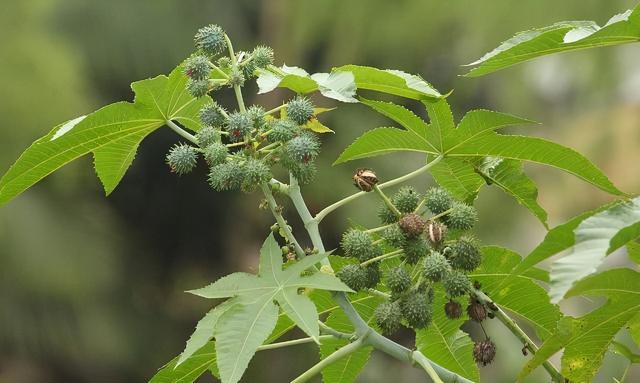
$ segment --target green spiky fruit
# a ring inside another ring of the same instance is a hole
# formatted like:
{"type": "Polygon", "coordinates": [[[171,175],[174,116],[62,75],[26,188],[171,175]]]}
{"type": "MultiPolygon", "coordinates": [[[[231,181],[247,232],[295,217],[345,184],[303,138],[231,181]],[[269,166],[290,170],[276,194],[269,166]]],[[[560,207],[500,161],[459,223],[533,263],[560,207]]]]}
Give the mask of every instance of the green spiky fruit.
{"type": "Polygon", "coordinates": [[[214,143],[220,142],[221,135],[219,130],[210,126],[208,126],[203,128],[197,133],[195,137],[198,144],[201,148],[205,148],[210,145],[214,143]]]}
{"type": "Polygon", "coordinates": [[[211,167],[208,180],[211,187],[216,191],[235,190],[239,190],[243,179],[243,166],[240,165],[237,160],[234,160],[211,167]]]}
{"type": "Polygon", "coordinates": [[[346,256],[356,258],[362,262],[369,260],[382,254],[381,248],[377,245],[373,245],[373,240],[369,234],[360,230],[350,229],[343,236],[341,243],[341,245],[346,256]]]}
{"type": "Polygon", "coordinates": [[[496,353],[496,347],[494,343],[489,339],[485,339],[487,340],[477,342],[474,344],[473,355],[475,361],[483,366],[490,364],[494,360],[496,353]]]}
{"type": "Polygon", "coordinates": [[[474,298],[467,307],[467,311],[469,318],[477,322],[481,322],[487,318],[487,311],[484,305],[476,300],[474,298]]]}
{"type": "Polygon", "coordinates": [[[187,59],[184,65],[184,72],[189,78],[200,80],[204,79],[208,79],[212,68],[208,58],[204,56],[199,55],[197,56],[193,56],[187,59]]]}
{"type": "Polygon", "coordinates": [[[397,267],[390,270],[387,276],[387,286],[393,294],[399,294],[403,293],[408,290],[411,286],[412,280],[410,275],[405,268],[401,267],[397,267]]]}
{"type": "Polygon", "coordinates": [[[253,124],[254,129],[260,129],[265,123],[265,109],[258,105],[254,105],[250,107],[249,107],[247,111],[247,113],[251,119],[253,124]]]}
{"type": "Polygon", "coordinates": [[[190,78],[187,83],[186,87],[189,94],[194,97],[199,98],[205,96],[209,92],[210,88],[210,84],[208,79],[203,79],[199,80],[190,78]]]}
{"type": "Polygon", "coordinates": [[[367,271],[361,266],[357,264],[348,264],[336,273],[336,276],[350,288],[355,291],[359,291],[365,288],[367,281],[367,271]]]}
{"type": "Polygon", "coordinates": [[[475,208],[466,204],[458,202],[454,202],[452,205],[452,211],[443,218],[445,222],[449,228],[463,230],[468,230],[472,228],[476,223],[478,219],[477,212],[475,208]]]}
{"type": "Polygon", "coordinates": [[[436,282],[440,281],[446,275],[450,269],[449,261],[443,255],[436,251],[432,251],[429,256],[424,259],[423,268],[423,273],[424,277],[431,281],[436,282]]]}
{"type": "Polygon", "coordinates": [[[451,270],[443,276],[442,282],[445,290],[448,296],[453,298],[461,296],[466,294],[472,289],[472,285],[468,277],[463,273],[455,270],[451,270]]]}
{"type": "Polygon", "coordinates": [[[374,316],[377,324],[384,334],[391,334],[395,332],[400,328],[402,319],[402,315],[400,303],[396,301],[394,302],[386,302],[379,305],[374,312],[374,316]]]}
{"type": "Polygon", "coordinates": [[[197,160],[198,154],[196,148],[186,144],[177,144],[170,150],[166,157],[166,161],[172,172],[181,175],[189,173],[194,169],[197,164],[197,160]]]}
{"type": "Polygon", "coordinates": [[[217,61],[217,66],[221,69],[229,69],[231,66],[232,65],[231,60],[230,58],[226,56],[221,56],[217,61]]]}
{"type": "Polygon", "coordinates": [[[275,122],[272,126],[271,131],[268,135],[268,141],[272,143],[277,142],[286,142],[290,140],[296,136],[299,132],[299,127],[292,121],[288,119],[282,119],[275,122]]]}
{"type": "Polygon", "coordinates": [[[236,142],[242,141],[251,132],[253,128],[253,122],[250,116],[246,113],[239,112],[235,112],[230,114],[225,129],[229,134],[228,136],[231,141],[236,142]]]}
{"type": "Polygon", "coordinates": [[[309,162],[307,163],[303,163],[295,164],[295,166],[290,167],[289,170],[296,179],[300,185],[306,185],[314,181],[317,173],[317,168],[314,162],[309,162]]]}
{"type": "Polygon", "coordinates": [[[289,101],[287,108],[287,116],[295,122],[300,125],[304,125],[313,117],[314,111],[314,106],[311,101],[307,98],[303,96],[297,96],[297,97],[289,101]]]}
{"type": "Polygon", "coordinates": [[[392,196],[391,200],[400,212],[405,213],[410,213],[414,211],[417,207],[420,202],[420,195],[414,188],[409,186],[406,186],[399,189],[397,193],[392,196]]]}
{"type": "Polygon", "coordinates": [[[388,228],[384,230],[382,237],[388,244],[394,247],[399,248],[403,247],[408,239],[405,234],[396,223],[388,228]]]}
{"type": "Polygon", "coordinates": [[[251,54],[252,58],[252,63],[258,68],[265,68],[269,65],[273,64],[274,57],[274,53],[272,48],[265,46],[260,45],[260,46],[255,47],[251,54]]]}
{"type": "Polygon", "coordinates": [[[398,225],[405,234],[410,238],[414,238],[420,236],[423,232],[425,228],[426,223],[423,218],[419,215],[414,213],[410,213],[401,217],[399,221],[398,220],[398,225]]]}
{"type": "Polygon", "coordinates": [[[204,27],[198,30],[194,38],[196,48],[202,50],[206,54],[213,56],[218,54],[226,45],[225,38],[225,34],[222,28],[213,24],[204,27]]]}
{"type": "Polygon", "coordinates": [[[241,188],[244,192],[249,192],[253,191],[262,184],[269,181],[272,177],[272,175],[269,166],[259,159],[250,158],[244,163],[243,170],[244,170],[241,188]]]}
{"type": "Polygon", "coordinates": [[[421,259],[425,257],[430,251],[428,242],[422,237],[416,237],[418,238],[408,239],[402,248],[404,253],[405,259],[409,264],[415,264],[421,259]]]}
{"type": "Polygon", "coordinates": [[[210,102],[201,108],[199,115],[200,119],[204,125],[212,127],[219,128],[226,124],[226,111],[220,106],[215,102],[210,102]]]}
{"type": "Polygon", "coordinates": [[[242,67],[242,72],[245,80],[255,78],[256,74],[257,67],[253,61],[252,61],[245,63],[242,67]]]}
{"type": "Polygon", "coordinates": [[[470,237],[462,237],[450,246],[451,252],[450,250],[449,259],[451,266],[455,269],[467,271],[472,271],[479,267],[482,261],[482,256],[476,240],[470,237]]]}
{"type": "Polygon", "coordinates": [[[409,326],[415,329],[421,329],[426,327],[431,323],[432,317],[432,309],[427,295],[420,292],[414,292],[403,297],[400,301],[401,311],[409,326]]]}
{"type": "Polygon", "coordinates": [[[312,161],[319,154],[320,146],[320,141],[315,134],[308,132],[304,132],[290,140],[284,147],[283,151],[287,162],[292,163],[300,162],[304,163],[312,161]]]}
{"type": "Polygon", "coordinates": [[[220,142],[214,142],[206,147],[203,151],[203,154],[206,161],[210,166],[218,165],[222,163],[226,160],[228,153],[228,149],[225,145],[220,142]]]}
{"type": "Polygon", "coordinates": [[[386,204],[382,203],[379,207],[377,213],[377,215],[380,220],[383,224],[390,224],[398,221],[399,217],[392,211],[389,208],[386,204]]]}
{"type": "Polygon", "coordinates": [[[243,71],[237,68],[232,68],[229,74],[228,84],[232,87],[238,86],[240,87],[244,86],[245,78],[243,71]]]}
{"type": "Polygon", "coordinates": [[[372,264],[365,267],[364,268],[366,275],[366,281],[364,287],[367,288],[375,288],[380,281],[381,277],[380,270],[378,264],[372,264]]]}
{"type": "Polygon", "coordinates": [[[445,304],[444,309],[445,313],[447,317],[448,318],[452,320],[459,319],[462,315],[462,306],[458,302],[451,300],[445,304]]]}
{"type": "Polygon", "coordinates": [[[425,195],[425,206],[434,214],[439,214],[451,208],[453,201],[451,196],[445,189],[438,187],[428,189],[425,195]]]}

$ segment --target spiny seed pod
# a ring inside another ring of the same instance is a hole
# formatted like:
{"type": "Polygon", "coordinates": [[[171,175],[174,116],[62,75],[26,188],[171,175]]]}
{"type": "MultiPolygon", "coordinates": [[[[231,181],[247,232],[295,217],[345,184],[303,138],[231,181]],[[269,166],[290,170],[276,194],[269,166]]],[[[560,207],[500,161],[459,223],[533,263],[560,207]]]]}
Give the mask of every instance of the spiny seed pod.
{"type": "Polygon", "coordinates": [[[377,324],[384,334],[391,334],[395,332],[399,329],[401,325],[402,315],[401,308],[399,302],[395,301],[396,302],[386,302],[379,305],[374,312],[374,316],[377,324]]]}
{"type": "Polygon", "coordinates": [[[219,53],[223,49],[226,44],[225,41],[224,32],[222,28],[216,25],[208,25],[198,30],[195,36],[194,40],[196,48],[202,50],[206,54],[213,56],[219,53]]]}
{"type": "Polygon", "coordinates": [[[229,135],[229,139],[234,142],[238,142],[243,140],[253,129],[253,122],[250,116],[246,113],[239,112],[235,112],[230,114],[225,128],[229,135]]]}
{"type": "Polygon", "coordinates": [[[292,121],[288,119],[282,119],[275,122],[272,126],[271,131],[268,135],[268,141],[272,143],[277,142],[286,142],[290,140],[296,136],[299,132],[299,127],[292,121]]]}
{"type": "Polygon", "coordinates": [[[448,296],[453,298],[461,296],[466,294],[470,291],[472,287],[471,283],[469,279],[465,274],[458,271],[453,270],[446,273],[442,281],[444,288],[448,296]]]}
{"type": "Polygon", "coordinates": [[[274,55],[273,49],[267,46],[261,46],[254,47],[252,54],[252,61],[257,68],[264,68],[273,63],[274,55]]]}
{"type": "Polygon", "coordinates": [[[315,135],[309,132],[305,132],[290,140],[284,147],[284,154],[287,162],[302,162],[304,163],[312,161],[318,155],[320,148],[320,141],[315,135]]]}
{"type": "Polygon", "coordinates": [[[402,230],[408,237],[413,238],[417,237],[421,235],[425,228],[425,222],[423,218],[419,215],[414,213],[410,213],[401,217],[398,223],[399,226],[402,230]]]}
{"type": "Polygon", "coordinates": [[[200,119],[204,125],[212,127],[220,128],[226,124],[226,111],[220,106],[215,102],[210,102],[202,107],[199,113],[200,119]]]}
{"type": "Polygon", "coordinates": [[[437,187],[428,189],[425,195],[425,204],[428,209],[434,214],[438,214],[442,213],[450,208],[453,201],[451,196],[445,189],[437,187]]]}
{"type": "Polygon", "coordinates": [[[490,364],[494,360],[496,353],[496,347],[494,343],[489,339],[485,339],[487,340],[476,342],[473,351],[473,356],[475,361],[483,366],[490,364]]]}
{"type": "Polygon", "coordinates": [[[406,186],[399,189],[397,193],[392,196],[391,200],[400,212],[405,213],[410,213],[414,211],[417,207],[420,201],[420,196],[413,187],[406,186]]]}
{"type": "Polygon", "coordinates": [[[300,185],[306,185],[314,181],[317,173],[317,168],[314,162],[309,162],[307,163],[300,163],[288,169],[291,173],[296,179],[300,185]]]}
{"type": "Polygon", "coordinates": [[[426,240],[422,237],[416,237],[418,238],[408,239],[402,247],[404,253],[405,259],[408,263],[412,265],[417,263],[421,259],[428,255],[429,250],[429,246],[426,240]]]}
{"type": "Polygon", "coordinates": [[[251,119],[253,123],[253,127],[256,129],[260,129],[265,123],[265,109],[258,105],[254,105],[250,107],[249,107],[247,111],[247,113],[251,119]]]}
{"type": "Polygon", "coordinates": [[[408,239],[405,234],[396,223],[388,228],[383,232],[382,236],[386,243],[394,247],[399,248],[403,247],[408,239]]]}
{"type": "Polygon", "coordinates": [[[245,63],[242,67],[242,72],[245,79],[252,79],[256,74],[257,67],[253,61],[252,59],[252,61],[245,63]]]}
{"type": "Polygon", "coordinates": [[[298,96],[288,102],[287,111],[287,116],[298,124],[303,125],[307,123],[313,116],[314,112],[314,106],[309,99],[303,96],[298,96]]]}
{"type": "Polygon", "coordinates": [[[198,55],[199,56],[193,56],[186,60],[184,67],[184,72],[189,78],[200,80],[204,79],[208,79],[212,68],[208,58],[207,57],[198,55]]]}
{"type": "Polygon", "coordinates": [[[222,163],[226,160],[228,153],[228,149],[225,145],[220,142],[214,142],[206,147],[203,151],[203,154],[206,161],[210,166],[218,165],[222,163]]]}
{"type": "Polygon", "coordinates": [[[427,327],[430,323],[432,319],[432,309],[428,301],[428,297],[423,293],[418,292],[414,292],[400,299],[401,311],[409,326],[415,329],[421,329],[427,327]]]}
{"type": "Polygon", "coordinates": [[[221,135],[219,130],[210,126],[207,126],[198,131],[195,137],[198,144],[201,148],[205,148],[211,144],[220,142],[221,135]]]}
{"type": "Polygon", "coordinates": [[[353,177],[354,185],[359,189],[363,191],[368,192],[372,191],[374,187],[378,182],[378,178],[374,171],[370,169],[358,169],[353,177]]]}
{"type": "Polygon", "coordinates": [[[245,77],[242,71],[236,68],[232,68],[229,74],[228,84],[232,87],[238,86],[242,87],[243,86],[245,81],[245,77]]]}
{"type": "Polygon", "coordinates": [[[473,320],[477,322],[481,322],[487,318],[487,312],[485,306],[473,298],[467,308],[467,313],[469,317],[473,320]]]}
{"type": "Polygon", "coordinates": [[[194,97],[199,98],[205,96],[209,92],[210,88],[210,84],[208,79],[203,79],[199,80],[195,79],[189,79],[186,86],[188,92],[194,97]]]}
{"type": "Polygon", "coordinates": [[[258,187],[262,184],[269,181],[272,177],[270,169],[263,161],[257,159],[251,158],[245,162],[244,166],[243,179],[241,187],[243,191],[248,192],[254,191],[258,187]]]}
{"type": "Polygon", "coordinates": [[[452,205],[452,211],[443,218],[445,222],[449,228],[463,230],[468,230],[472,228],[476,223],[478,219],[476,209],[473,207],[456,201],[452,205]]]}
{"type": "Polygon", "coordinates": [[[350,288],[355,291],[358,291],[363,289],[367,283],[367,273],[365,269],[361,266],[357,264],[348,264],[336,273],[336,276],[350,288]]]}
{"type": "Polygon", "coordinates": [[[358,259],[362,262],[366,261],[379,255],[381,255],[382,249],[378,246],[373,244],[373,240],[369,234],[363,231],[354,229],[349,229],[343,236],[341,243],[343,249],[346,256],[350,257],[354,257],[358,259]]]}
{"type": "Polygon", "coordinates": [[[386,204],[382,203],[379,207],[377,213],[378,218],[379,218],[382,223],[387,224],[393,223],[398,221],[398,218],[394,212],[392,212],[386,204]]]}
{"type": "Polygon", "coordinates": [[[482,260],[482,256],[476,240],[470,237],[462,237],[450,246],[451,252],[449,259],[451,266],[456,269],[467,271],[472,271],[479,267],[482,260]]]}
{"type": "Polygon", "coordinates": [[[241,185],[243,177],[243,167],[239,164],[237,160],[227,162],[211,167],[208,180],[211,187],[217,191],[234,190],[238,190],[241,185]]]}
{"type": "Polygon", "coordinates": [[[166,156],[166,161],[172,172],[181,175],[189,173],[194,169],[197,163],[197,152],[195,148],[186,144],[176,144],[166,156]]]}
{"type": "Polygon", "coordinates": [[[405,268],[401,267],[397,267],[390,270],[387,277],[387,287],[395,294],[400,294],[408,290],[411,286],[412,282],[411,277],[405,268]]]}
{"type": "Polygon", "coordinates": [[[364,288],[375,288],[380,281],[381,277],[379,267],[377,264],[372,264],[365,267],[364,268],[366,274],[366,278],[364,288]]]}
{"type": "Polygon", "coordinates": [[[435,248],[439,248],[442,243],[446,237],[447,231],[447,227],[443,224],[437,221],[430,220],[428,221],[425,229],[425,233],[431,245],[435,248]]]}
{"type": "Polygon", "coordinates": [[[221,57],[217,60],[217,66],[221,69],[229,69],[231,66],[231,61],[229,57],[225,56],[221,57]]]}
{"type": "Polygon", "coordinates": [[[459,319],[462,315],[462,306],[458,302],[451,300],[445,304],[444,308],[447,318],[452,319],[450,320],[459,319]]]}
{"type": "Polygon", "coordinates": [[[438,282],[449,272],[450,268],[449,262],[447,260],[443,255],[438,252],[432,251],[431,254],[424,259],[423,268],[423,274],[425,278],[434,282],[438,282]]]}

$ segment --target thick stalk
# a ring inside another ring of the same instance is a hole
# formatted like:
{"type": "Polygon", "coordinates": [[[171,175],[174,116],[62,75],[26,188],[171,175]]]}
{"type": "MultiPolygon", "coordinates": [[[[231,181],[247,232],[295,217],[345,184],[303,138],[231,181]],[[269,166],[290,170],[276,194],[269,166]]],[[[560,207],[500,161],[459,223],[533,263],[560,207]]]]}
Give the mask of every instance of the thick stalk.
{"type": "Polygon", "coordinates": [[[373,188],[375,192],[379,195],[385,204],[397,217],[401,217],[401,213],[397,208],[391,201],[385,193],[381,190],[379,186],[375,185],[374,184],[373,188]]]}
{"type": "Polygon", "coordinates": [[[413,355],[413,360],[423,368],[427,373],[430,377],[434,383],[443,383],[439,376],[428,359],[420,352],[414,351],[413,355]]]}
{"type": "Polygon", "coordinates": [[[297,241],[279,210],[278,206],[272,193],[269,185],[270,184],[266,183],[261,186],[268,205],[280,228],[284,232],[286,237],[289,242],[293,244],[297,257],[300,258],[304,257],[305,255],[304,251],[297,241]]]}
{"type": "MultiPolygon", "coordinates": [[[[434,160],[422,167],[412,172],[408,173],[403,176],[399,177],[378,185],[379,188],[382,189],[396,185],[406,181],[426,172],[432,167],[441,161],[443,157],[438,155],[434,160]]],[[[336,202],[332,205],[328,206],[317,214],[314,219],[319,223],[330,213],[342,206],[350,202],[367,194],[367,192],[361,191],[336,202]]]]}
{"type": "MultiPolygon", "coordinates": [[[[492,299],[481,291],[476,289],[474,289],[473,293],[478,300],[489,308],[494,314],[496,318],[500,320],[507,329],[520,340],[525,347],[533,354],[537,352],[538,348],[531,338],[519,327],[517,323],[510,318],[492,299]]],[[[543,366],[554,382],[561,383],[565,381],[563,375],[548,361],[544,361],[543,366]]]]}
{"type": "Polygon", "coordinates": [[[172,121],[167,119],[166,124],[168,126],[175,132],[179,135],[191,142],[195,144],[197,144],[197,140],[196,140],[195,136],[194,136],[183,129],[172,121]]]}
{"type": "MultiPolygon", "coordinates": [[[[233,87],[239,108],[241,112],[246,112],[246,108],[244,102],[241,89],[239,85],[234,85],[233,87]]],[[[228,49],[231,62],[233,67],[237,67],[237,59],[234,52],[233,46],[229,37],[225,33],[225,39],[228,49]]]]}
{"type": "Polygon", "coordinates": [[[364,346],[364,342],[362,338],[360,338],[355,341],[344,346],[331,354],[306,371],[301,375],[290,383],[301,383],[306,382],[310,380],[328,366],[349,355],[357,351],[364,346]]]}

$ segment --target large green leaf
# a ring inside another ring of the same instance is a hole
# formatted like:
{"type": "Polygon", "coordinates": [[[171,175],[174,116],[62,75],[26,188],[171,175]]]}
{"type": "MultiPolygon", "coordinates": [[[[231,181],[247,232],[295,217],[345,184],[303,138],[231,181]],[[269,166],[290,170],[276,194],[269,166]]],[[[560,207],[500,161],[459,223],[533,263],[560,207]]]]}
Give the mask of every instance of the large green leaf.
{"type": "Polygon", "coordinates": [[[216,363],[216,355],[214,342],[208,342],[205,346],[196,351],[193,355],[180,365],[177,364],[179,357],[176,357],[160,369],[151,379],[148,383],[192,383],[202,375],[207,370],[215,367],[216,363]]]}
{"type": "Polygon", "coordinates": [[[465,76],[470,77],[476,77],[491,73],[537,57],[550,54],[588,48],[615,45],[640,41],[640,7],[636,7],[634,11],[629,11],[613,16],[602,28],[592,21],[571,21],[561,22],[548,26],[519,33],[476,61],[467,65],[476,67],[468,72],[465,76]]]}
{"type": "Polygon", "coordinates": [[[357,159],[364,158],[401,151],[408,151],[429,153],[436,154],[428,148],[423,141],[417,140],[415,135],[407,131],[399,129],[383,127],[368,131],[345,149],[334,163],[334,165],[357,159]]]}
{"type": "Polygon", "coordinates": [[[523,172],[523,166],[521,161],[490,157],[485,157],[475,162],[477,171],[486,179],[488,183],[495,185],[514,197],[519,203],[528,209],[547,227],[547,213],[537,202],[538,191],[535,183],[523,172]]]}
{"type": "Polygon", "coordinates": [[[627,249],[628,255],[631,260],[637,264],[640,264],[640,243],[636,242],[629,242],[627,245],[627,249]]]}
{"type": "Polygon", "coordinates": [[[587,382],[592,380],[601,365],[603,357],[616,333],[632,319],[636,316],[640,307],[640,274],[630,269],[614,269],[587,278],[580,281],[567,293],[567,297],[582,295],[593,296],[603,296],[607,298],[607,302],[595,310],[579,318],[566,317],[561,320],[555,333],[547,339],[535,355],[524,368],[518,377],[522,379],[547,359],[564,347],[562,359],[562,374],[572,382],[587,382]]]}
{"type": "Polygon", "coordinates": [[[605,256],[636,238],[640,235],[640,196],[630,201],[616,204],[610,208],[595,214],[581,222],[575,230],[575,244],[568,255],[561,258],[552,264],[550,276],[550,296],[554,302],[560,301],[575,282],[595,272],[605,256]]]}
{"type": "Polygon", "coordinates": [[[452,320],[446,317],[443,308],[447,300],[443,292],[437,289],[434,299],[433,306],[433,320],[429,326],[425,329],[416,331],[416,346],[418,350],[435,363],[472,381],[479,382],[479,373],[478,368],[473,358],[473,342],[467,334],[460,330],[460,326],[467,320],[463,318],[452,320]]]}
{"type": "Polygon", "coordinates": [[[468,161],[464,159],[454,158],[445,158],[430,169],[431,173],[437,183],[448,191],[457,199],[471,203],[477,196],[480,189],[486,182],[476,171],[473,165],[468,161]]]}
{"type": "Polygon", "coordinates": [[[169,120],[178,121],[193,130],[197,130],[200,126],[196,118],[198,110],[209,98],[194,99],[185,90],[186,77],[178,66],[169,77],[162,76],[133,83],[132,87],[136,94],[134,103],[120,102],[104,107],[85,117],[78,118],[56,127],[48,134],[34,142],[19,158],[0,181],[0,204],[7,202],[62,166],[90,152],[94,153],[96,173],[102,182],[107,194],[111,193],[120,181],[131,164],[140,143],[146,136],[163,125],[169,120]]]}
{"type": "Polygon", "coordinates": [[[483,256],[483,262],[480,268],[471,274],[473,278],[481,283],[483,292],[490,296],[498,305],[516,314],[534,326],[541,338],[548,338],[555,331],[557,323],[561,316],[558,306],[550,303],[548,294],[537,282],[541,277],[546,279],[546,273],[538,269],[532,269],[525,273],[508,279],[512,274],[513,270],[521,260],[520,255],[508,249],[492,246],[482,248],[483,256]]]}

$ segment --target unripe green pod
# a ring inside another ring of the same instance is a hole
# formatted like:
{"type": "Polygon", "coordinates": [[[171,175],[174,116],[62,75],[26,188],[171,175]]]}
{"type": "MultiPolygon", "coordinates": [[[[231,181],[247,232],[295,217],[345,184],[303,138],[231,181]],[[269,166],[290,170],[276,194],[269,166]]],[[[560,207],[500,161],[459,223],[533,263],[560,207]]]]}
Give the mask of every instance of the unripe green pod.
{"type": "Polygon", "coordinates": [[[251,119],[253,124],[254,129],[260,129],[265,123],[265,109],[258,105],[254,105],[250,107],[249,107],[247,111],[247,113],[251,119]]]}
{"type": "Polygon", "coordinates": [[[195,137],[198,144],[201,148],[205,148],[214,143],[220,142],[221,134],[219,130],[210,126],[207,126],[198,131],[195,137]]]}
{"type": "Polygon", "coordinates": [[[366,275],[366,280],[363,288],[375,288],[380,281],[381,277],[379,268],[379,264],[371,264],[364,267],[366,275]]]}
{"type": "Polygon", "coordinates": [[[301,163],[297,164],[289,169],[291,173],[296,179],[300,185],[306,185],[314,181],[315,177],[317,173],[317,168],[314,162],[309,162],[307,163],[301,163]]]}
{"type": "Polygon", "coordinates": [[[452,211],[445,216],[444,219],[445,222],[449,228],[461,230],[468,230],[472,228],[476,223],[478,219],[476,209],[473,207],[456,201],[452,205],[452,211]]]}
{"type": "Polygon", "coordinates": [[[394,212],[392,212],[386,204],[382,203],[379,207],[377,213],[377,215],[380,220],[383,224],[392,224],[390,223],[398,222],[399,218],[394,212]]]}
{"type": "Polygon", "coordinates": [[[404,253],[405,259],[408,263],[412,265],[417,263],[421,259],[425,257],[430,251],[428,243],[423,237],[416,237],[418,238],[408,239],[402,248],[404,253]]]}
{"type": "Polygon", "coordinates": [[[172,172],[181,175],[189,173],[194,169],[197,164],[197,160],[198,154],[196,148],[186,144],[176,144],[166,156],[166,161],[172,172]]]}
{"type": "Polygon", "coordinates": [[[417,207],[420,202],[420,196],[412,186],[406,186],[399,189],[398,192],[393,195],[391,199],[392,202],[401,213],[412,213],[417,207]]]}
{"type": "Polygon", "coordinates": [[[237,68],[232,68],[229,74],[228,84],[232,87],[239,86],[241,87],[244,86],[245,78],[243,71],[242,71],[237,68]]]}
{"type": "Polygon", "coordinates": [[[436,282],[440,281],[450,270],[450,266],[448,261],[443,255],[436,251],[432,251],[429,256],[424,259],[423,268],[423,273],[424,277],[431,281],[436,282]]]}
{"type": "Polygon", "coordinates": [[[225,145],[220,142],[214,142],[206,147],[203,151],[204,158],[210,166],[218,165],[223,163],[226,159],[228,154],[228,149],[225,145]]]}
{"type": "Polygon", "coordinates": [[[395,302],[386,302],[379,305],[374,312],[374,316],[377,324],[384,334],[391,334],[395,332],[400,328],[402,319],[402,314],[400,305],[397,301],[395,302]]]}
{"type": "Polygon", "coordinates": [[[209,175],[209,183],[212,188],[217,191],[234,190],[239,190],[243,179],[243,175],[244,171],[243,166],[239,164],[238,160],[233,160],[228,162],[227,162],[211,167],[209,175]]]}
{"type": "Polygon", "coordinates": [[[221,69],[225,70],[230,68],[232,63],[231,62],[230,58],[226,56],[221,56],[217,61],[217,66],[221,69]]]}
{"type": "Polygon", "coordinates": [[[300,131],[299,127],[292,121],[288,119],[283,119],[279,120],[272,124],[271,131],[268,135],[268,141],[272,143],[275,142],[286,142],[290,140],[296,136],[300,131]]]}
{"type": "Polygon", "coordinates": [[[198,30],[194,38],[196,48],[201,50],[208,55],[213,56],[219,53],[226,45],[223,28],[212,24],[198,30]]]}
{"type": "Polygon", "coordinates": [[[366,261],[382,254],[382,249],[377,245],[373,245],[373,240],[369,234],[360,230],[350,229],[343,236],[341,243],[343,249],[346,256],[356,258],[362,262],[366,261]]]}
{"type": "Polygon", "coordinates": [[[210,88],[210,84],[208,79],[196,80],[198,79],[189,79],[186,85],[187,91],[194,97],[199,98],[205,96],[209,92],[210,88]]]}
{"type": "Polygon", "coordinates": [[[229,135],[229,139],[234,142],[239,142],[243,140],[252,131],[253,127],[253,122],[250,116],[246,113],[239,112],[235,112],[230,114],[225,128],[229,135]]]}
{"type": "Polygon", "coordinates": [[[244,169],[241,187],[243,191],[248,192],[254,191],[257,188],[262,184],[268,182],[272,177],[270,169],[263,161],[253,158],[249,158],[244,164],[243,169],[244,169]]]}
{"type": "Polygon", "coordinates": [[[251,55],[253,56],[252,63],[258,68],[265,68],[269,65],[273,64],[274,54],[273,49],[267,46],[260,45],[255,48],[254,49],[251,55]]]}
{"type": "Polygon", "coordinates": [[[242,72],[245,80],[255,78],[256,74],[257,67],[253,61],[247,63],[242,66],[242,72]]]}
{"type": "Polygon", "coordinates": [[[438,187],[428,189],[425,195],[425,206],[434,214],[439,214],[451,208],[453,201],[451,196],[445,189],[438,187]]]}
{"type": "Polygon", "coordinates": [[[414,238],[419,236],[423,233],[426,224],[424,220],[420,215],[414,213],[410,213],[401,217],[399,221],[398,220],[398,225],[406,235],[410,238],[414,238]]]}
{"type": "Polygon", "coordinates": [[[452,270],[447,273],[442,280],[444,288],[448,296],[453,298],[461,296],[466,294],[472,289],[472,285],[469,279],[465,274],[455,270],[452,270]]]}
{"type": "Polygon", "coordinates": [[[307,123],[313,116],[314,112],[314,106],[309,99],[303,96],[297,96],[297,97],[289,101],[287,108],[287,116],[292,120],[298,124],[303,125],[307,123]]]}
{"type": "Polygon", "coordinates": [[[390,245],[397,248],[400,248],[404,246],[407,240],[407,237],[400,227],[396,224],[395,224],[384,230],[382,236],[385,241],[390,245]]]}
{"type": "Polygon", "coordinates": [[[336,276],[350,288],[355,291],[359,291],[365,288],[365,286],[367,283],[367,273],[365,269],[361,266],[357,264],[348,264],[336,273],[336,276]]]}
{"type": "Polygon", "coordinates": [[[414,292],[403,297],[400,301],[401,311],[409,326],[415,329],[422,329],[427,327],[432,321],[432,309],[426,294],[418,292],[414,292]]]}
{"type": "Polygon", "coordinates": [[[197,56],[193,56],[187,59],[184,65],[184,73],[189,77],[193,79],[199,80],[208,79],[212,68],[211,64],[208,58],[204,56],[198,55],[197,56]]]}
{"type": "Polygon", "coordinates": [[[319,153],[320,147],[320,141],[313,133],[307,132],[303,132],[303,133],[295,137],[286,143],[283,150],[284,158],[285,156],[287,162],[292,163],[306,163],[315,159],[319,153]]]}
{"type": "Polygon", "coordinates": [[[401,294],[408,290],[411,286],[412,282],[411,277],[404,267],[399,266],[390,270],[387,276],[387,286],[393,294],[401,294]]]}
{"type": "Polygon", "coordinates": [[[202,107],[199,113],[200,119],[204,125],[217,128],[224,127],[222,126],[226,125],[227,120],[225,116],[226,112],[224,109],[215,102],[210,102],[202,107]]]}
{"type": "Polygon", "coordinates": [[[476,240],[470,237],[462,237],[450,246],[451,251],[449,257],[450,264],[455,269],[467,271],[472,271],[479,267],[482,261],[482,256],[476,240]]]}

